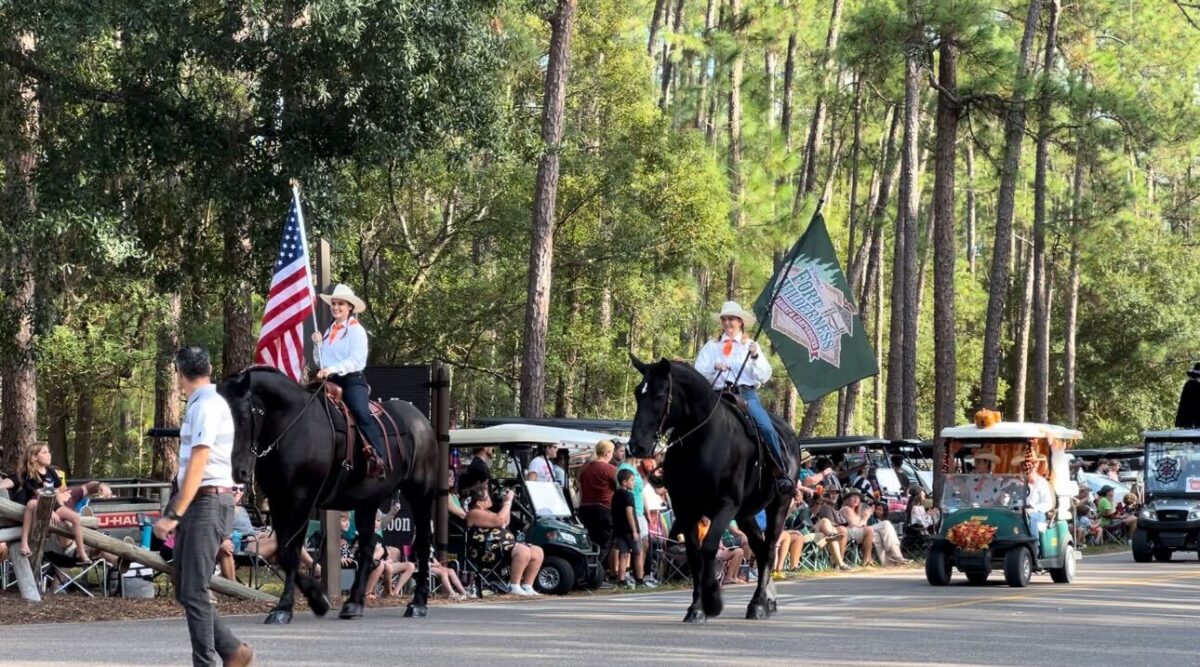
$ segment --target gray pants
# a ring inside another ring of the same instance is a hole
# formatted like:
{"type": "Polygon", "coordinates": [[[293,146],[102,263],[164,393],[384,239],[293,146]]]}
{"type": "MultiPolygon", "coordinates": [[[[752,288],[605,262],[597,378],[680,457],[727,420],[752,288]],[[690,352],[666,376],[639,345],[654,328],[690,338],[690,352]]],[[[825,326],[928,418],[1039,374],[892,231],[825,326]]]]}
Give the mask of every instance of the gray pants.
{"type": "Polygon", "coordinates": [[[230,534],[233,514],[233,499],[231,494],[197,495],[176,528],[176,540],[174,548],[175,584],[176,597],[185,611],[191,643],[193,666],[206,667],[219,665],[239,648],[240,643],[220,619],[210,599],[209,583],[214,571],[216,556],[223,540],[230,534]]]}

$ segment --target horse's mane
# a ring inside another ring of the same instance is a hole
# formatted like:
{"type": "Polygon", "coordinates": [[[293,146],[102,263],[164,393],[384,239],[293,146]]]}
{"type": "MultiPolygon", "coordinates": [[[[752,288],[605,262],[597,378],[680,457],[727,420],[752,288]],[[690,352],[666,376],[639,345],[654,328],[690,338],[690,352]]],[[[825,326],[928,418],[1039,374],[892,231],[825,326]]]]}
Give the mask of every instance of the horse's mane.
{"type": "Polygon", "coordinates": [[[264,364],[257,364],[244,368],[228,380],[235,381],[240,377],[249,375],[256,380],[265,380],[268,385],[272,387],[289,388],[295,391],[300,391],[311,393],[318,385],[305,385],[297,382],[277,367],[264,364]]]}
{"type": "Polygon", "coordinates": [[[710,382],[691,365],[684,362],[672,361],[670,365],[672,379],[688,400],[683,403],[688,412],[689,418],[696,420],[705,419],[713,407],[713,403],[717,400],[717,396],[710,382]]]}

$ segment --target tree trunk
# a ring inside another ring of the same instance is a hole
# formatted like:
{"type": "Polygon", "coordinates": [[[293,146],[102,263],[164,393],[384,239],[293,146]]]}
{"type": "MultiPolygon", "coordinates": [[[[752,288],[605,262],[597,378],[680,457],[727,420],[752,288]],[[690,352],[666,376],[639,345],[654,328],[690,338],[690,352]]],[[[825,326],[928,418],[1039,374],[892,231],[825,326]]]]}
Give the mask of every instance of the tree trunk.
{"type": "MultiPolygon", "coordinates": [[[[669,108],[671,101],[671,86],[676,67],[673,56],[674,49],[670,43],[665,43],[664,48],[660,94],[660,108],[665,112],[669,108]]],[[[677,0],[673,17],[673,33],[677,36],[682,33],[682,24],[684,13],[684,0],[677,0]]]]}
{"type": "MultiPolygon", "coordinates": [[[[742,50],[740,25],[742,16],[742,0],[730,0],[729,29],[735,44],[735,52],[730,65],[730,89],[728,97],[728,122],[727,127],[729,148],[728,163],[730,178],[730,195],[732,202],[730,214],[731,225],[735,231],[743,228],[745,220],[744,200],[745,186],[742,170],[742,108],[741,91],[743,75],[744,59],[742,50]]],[[[727,279],[727,298],[731,300],[736,299],[738,283],[738,267],[735,259],[731,259],[728,266],[727,279]]]]}
{"type": "Polygon", "coordinates": [[[785,60],[783,87],[783,95],[780,120],[780,125],[786,153],[790,155],[792,151],[792,121],[794,105],[794,86],[797,52],[797,36],[794,32],[789,35],[785,60]]]}
{"type": "Polygon", "coordinates": [[[901,377],[899,384],[901,397],[900,437],[916,437],[917,425],[916,382],[917,318],[916,288],[917,260],[917,218],[920,189],[917,176],[920,103],[919,90],[921,79],[919,55],[911,52],[906,59],[904,125],[904,139],[901,154],[900,183],[900,205],[904,239],[902,244],[903,254],[894,265],[893,272],[902,274],[902,289],[894,294],[900,296],[900,322],[903,332],[900,342],[901,377]]]}
{"type": "MultiPolygon", "coordinates": [[[[867,228],[871,230],[871,237],[864,242],[851,268],[849,282],[852,286],[859,282],[859,273],[866,273],[860,295],[859,310],[862,315],[864,327],[872,320],[877,331],[881,325],[878,305],[874,317],[867,317],[874,297],[882,304],[883,297],[879,287],[881,278],[882,264],[883,228],[892,186],[899,163],[895,143],[901,115],[893,110],[889,112],[891,116],[888,132],[878,166],[875,171],[879,175],[877,189],[869,207],[870,216],[867,228]],[[862,258],[864,252],[868,253],[868,258],[862,258]],[[861,267],[866,264],[865,272],[861,267]]],[[[849,432],[861,390],[860,383],[853,383],[847,389],[842,421],[839,425],[839,432],[844,434],[849,432]]],[[[881,374],[875,377],[877,407],[881,405],[878,387],[881,381],[881,374]]],[[[881,336],[877,336],[876,355],[882,349],[881,336]]]]}
{"type": "MultiPolygon", "coordinates": [[[[878,356],[883,347],[884,309],[884,278],[882,228],[882,223],[875,233],[881,240],[874,245],[872,253],[878,255],[877,264],[878,268],[875,275],[877,298],[875,302],[874,335],[874,348],[878,356]]],[[[876,437],[884,438],[884,411],[885,401],[883,372],[879,372],[874,378],[873,387],[874,410],[873,431],[876,437]]]]}
{"type": "Polygon", "coordinates": [[[967,255],[968,269],[971,276],[975,276],[977,267],[977,238],[976,215],[977,206],[976,202],[973,141],[966,140],[966,174],[967,178],[966,201],[967,247],[967,255]]]}
{"type": "Polygon", "coordinates": [[[70,420],[67,408],[68,404],[68,398],[65,392],[60,389],[51,387],[47,391],[45,404],[47,415],[48,439],[52,460],[65,469],[69,469],[68,440],[67,432],[70,420]]]}
{"type": "Polygon", "coordinates": [[[1005,144],[1000,169],[1000,178],[997,206],[997,220],[994,232],[994,247],[989,280],[989,295],[984,338],[981,380],[981,407],[995,409],[997,402],[1002,324],[1009,283],[1009,267],[1016,185],[1019,171],[1021,149],[1024,136],[1026,113],[1025,88],[1035,34],[1038,26],[1042,0],[1030,0],[1014,82],[1014,93],[1005,115],[1005,144]]]}
{"type": "Polygon", "coordinates": [[[241,212],[226,221],[224,232],[224,251],[229,283],[223,308],[224,324],[224,346],[222,360],[222,375],[230,377],[253,364],[254,340],[253,336],[252,287],[251,241],[250,237],[251,221],[249,212],[241,212]]]}
{"type": "MultiPolygon", "coordinates": [[[[181,297],[177,291],[171,291],[168,295],[156,338],[154,426],[158,428],[177,428],[181,423],[181,408],[173,365],[175,352],[179,346],[179,326],[181,314],[181,297]]],[[[162,481],[173,481],[178,473],[178,453],[174,439],[166,438],[154,438],[153,446],[152,478],[162,481]]],[[[160,280],[160,290],[166,287],[160,280]]]]}
{"type": "Polygon", "coordinates": [[[826,396],[805,405],[805,409],[800,428],[798,432],[799,437],[804,438],[813,437],[820,419],[823,413],[828,396],[826,396]]]}
{"type": "Polygon", "coordinates": [[[953,40],[943,39],[939,51],[938,79],[942,92],[938,96],[936,155],[933,216],[935,255],[934,272],[935,401],[934,412],[934,438],[945,427],[957,422],[956,407],[955,272],[957,240],[955,218],[955,156],[959,110],[956,78],[958,48],[953,40]]]}
{"type": "Polygon", "coordinates": [[[840,30],[840,21],[844,0],[833,0],[829,27],[822,60],[823,65],[820,75],[821,82],[810,123],[808,138],[803,161],[803,170],[799,181],[798,194],[798,205],[803,196],[813,192],[816,186],[816,177],[818,161],[828,103],[826,97],[829,84],[829,77],[834,67],[833,57],[838,45],[840,30]]]}
{"type": "Polygon", "coordinates": [[[1065,338],[1063,362],[1064,421],[1067,426],[1074,428],[1077,424],[1075,377],[1077,322],[1080,277],[1079,262],[1079,237],[1081,229],[1082,200],[1084,165],[1082,140],[1077,140],[1075,151],[1075,163],[1072,187],[1069,270],[1065,311],[1065,338]]]}
{"type": "Polygon", "coordinates": [[[708,87],[710,70],[715,69],[716,65],[710,40],[711,33],[715,25],[716,9],[716,0],[708,0],[705,15],[703,38],[706,45],[705,54],[701,64],[700,71],[699,92],[697,96],[697,103],[695,119],[695,128],[704,129],[707,137],[711,131],[711,116],[706,116],[705,111],[709,96],[708,87]]]}
{"type": "Polygon", "coordinates": [[[92,453],[95,410],[93,386],[84,384],[80,389],[74,427],[74,454],[70,470],[71,476],[79,478],[92,478],[92,453]]]}
{"type": "Polygon", "coordinates": [[[1046,277],[1047,262],[1046,249],[1046,197],[1052,103],[1048,82],[1055,55],[1059,6],[1059,0],[1045,0],[1048,11],[1042,78],[1043,84],[1039,99],[1038,115],[1039,119],[1035,160],[1033,244],[1034,260],[1033,347],[1032,420],[1043,424],[1048,421],[1050,346],[1049,307],[1049,282],[1046,277]]]}
{"type": "Polygon", "coordinates": [[[520,396],[520,414],[525,417],[540,417],[544,415],[547,330],[548,331],[556,203],[559,175],[559,154],[562,135],[566,87],[569,65],[570,45],[578,0],[559,0],[555,13],[550,17],[551,41],[545,81],[542,129],[543,154],[540,160],[535,185],[527,299],[524,330],[520,396]]]}
{"type": "Polygon", "coordinates": [[[656,0],[651,21],[649,25],[649,32],[647,46],[647,54],[653,57],[656,51],[658,38],[658,33],[663,21],[664,12],[667,11],[667,5],[670,0],[656,0]]]}
{"type": "MultiPolygon", "coordinates": [[[[851,155],[848,221],[849,230],[847,247],[846,262],[852,262],[855,256],[855,237],[857,218],[857,207],[859,176],[859,162],[861,145],[862,115],[862,88],[861,75],[855,80],[855,93],[852,114],[853,119],[851,155]]],[[[853,290],[857,281],[850,281],[853,290]]]]}
{"type": "MultiPolygon", "coordinates": [[[[33,318],[36,307],[34,253],[21,251],[0,260],[0,286],[4,291],[5,326],[2,335],[8,342],[0,347],[0,434],[0,469],[14,471],[21,453],[37,439],[37,383],[33,318]]],[[[33,81],[5,67],[3,79],[3,98],[0,102],[0,126],[4,127],[7,138],[3,157],[5,178],[0,203],[0,224],[15,247],[32,246],[37,208],[34,178],[39,154],[40,109],[33,81]]],[[[31,56],[36,44],[33,34],[23,32],[8,39],[8,48],[19,53],[31,56]]]]}
{"type": "Polygon", "coordinates": [[[1025,278],[1022,301],[1020,305],[1016,330],[1014,336],[1017,347],[1014,356],[1013,410],[1012,414],[1014,421],[1025,421],[1029,346],[1030,314],[1034,292],[1034,272],[1032,247],[1027,250],[1023,250],[1025,278]]]}

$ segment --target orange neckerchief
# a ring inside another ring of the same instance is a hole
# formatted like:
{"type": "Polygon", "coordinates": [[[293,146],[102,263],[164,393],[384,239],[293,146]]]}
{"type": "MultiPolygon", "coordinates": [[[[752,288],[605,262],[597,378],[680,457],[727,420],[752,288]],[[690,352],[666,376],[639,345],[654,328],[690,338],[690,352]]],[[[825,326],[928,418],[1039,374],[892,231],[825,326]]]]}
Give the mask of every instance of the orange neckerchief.
{"type": "Polygon", "coordinates": [[[331,329],[328,342],[331,344],[336,340],[340,331],[353,324],[353,319],[348,318],[345,324],[334,322],[331,329]]]}

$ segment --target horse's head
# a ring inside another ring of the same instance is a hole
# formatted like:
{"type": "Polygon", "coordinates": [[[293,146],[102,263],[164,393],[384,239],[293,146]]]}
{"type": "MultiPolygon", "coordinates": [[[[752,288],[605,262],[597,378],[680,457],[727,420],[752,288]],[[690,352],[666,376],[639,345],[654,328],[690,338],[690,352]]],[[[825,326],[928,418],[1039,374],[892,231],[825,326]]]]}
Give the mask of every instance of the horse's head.
{"type": "Polygon", "coordinates": [[[231,410],[235,426],[235,436],[232,457],[233,479],[238,483],[246,484],[250,482],[255,463],[254,444],[257,440],[261,429],[263,409],[261,401],[254,396],[250,371],[243,371],[232,377],[221,381],[218,385],[218,392],[227,402],[231,410]]]}
{"type": "Polygon", "coordinates": [[[636,411],[627,448],[628,454],[633,457],[642,458],[653,456],[655,447],[668,419],[673,398],[670,362],[664,358],[657,362],[651,363],[644,363],[631,353],[630,358],[633,365],[642,375],[643,379],[635,388],[636,411]]]}

